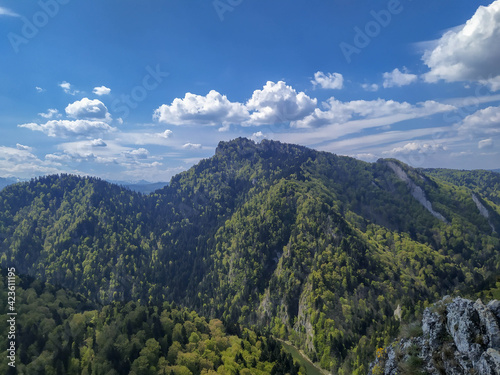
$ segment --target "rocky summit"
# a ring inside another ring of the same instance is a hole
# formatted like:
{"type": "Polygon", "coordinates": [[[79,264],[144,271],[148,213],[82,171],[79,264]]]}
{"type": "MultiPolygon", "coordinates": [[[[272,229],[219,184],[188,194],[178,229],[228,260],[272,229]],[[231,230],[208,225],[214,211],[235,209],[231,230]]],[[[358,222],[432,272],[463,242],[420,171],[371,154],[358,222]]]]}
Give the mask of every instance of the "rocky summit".
{"type": "Polygon", "coordinates": [[[486,306],[479,298],[476,302],[458,297],[453,299],[446,297],[438,303],[424,311],[421,325],[408,330],[414,333],[414,337],[404,338],[388,347],[377,351],[377,358],[370,368],[370,374],[389,375],[411,374],[454,375],[466,374],[495,375],[500,374],[500,301],[496,300],[490,301],[486,306]]]}

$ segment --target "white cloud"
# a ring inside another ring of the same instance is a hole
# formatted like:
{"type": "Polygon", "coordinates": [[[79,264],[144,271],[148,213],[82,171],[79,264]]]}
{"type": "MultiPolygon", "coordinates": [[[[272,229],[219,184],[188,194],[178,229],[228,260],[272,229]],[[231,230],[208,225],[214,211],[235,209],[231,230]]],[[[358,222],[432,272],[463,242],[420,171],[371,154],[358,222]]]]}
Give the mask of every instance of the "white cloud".
{"type": "Polygon", "coordinates": [[[376,161],[378,158],[379,157],[372,153],[360,153],[352,155],[352,157],[363,160],[363,161],[372,162],[376,161]]]}
{"type": "Polygon", "coordinates": [[[401,72],[397,67],[391,72],[386,72],[382,74],[384,79],[383,86],[384,88],[397,87],[408,85],[415,82],[418,78],[417,75],[408,73],[407,74],[406,69],[402,69],[406,72],[401,72]]]}
{"type": "Polygon", "coordinates": [[[415,142],[410,142],[401,147],[396,147],[391,150],[383,152],[383,154],[388,155],[396,156],[397,155],[404,154],[406,155],[412,153],[427,154],[434,153],[438,151],[446,150],[446,147],[439,143],[425,143],[414,141],[415,142]]]}
{"type": "Polygon", "coordinates": [[[28,151],[32,151],[32,147],[24,145],[18,143],[17,142],[16,147],[19,150],[28,151]]]}
{"type": "Polygon", "coordinates": [[[317,103],[317,99],[312,99],[303,92],[298,93],[291,86],[287,86],[285,82],[281,81],[276,83],[268,81],[262,90],[255,90],[251,98],[246,104],[247,109],[254,112],[250,116],[250,120],[243,125],[256,125],[275,124],[299,120],[312,113],[316,107],[317,103]]]}
{"type": "Polygon", "coordinates": [[[75,95],[79,93],[79,91],[75,89],[73,89],[71,84],[65,81],[58,85],[64,90],[65,93],[71,95],[75,95]]]}
{"type": "Polygon", "coordinates": [[[415,118],[456,109],[453,106],[432,101],[427,101],[413,105],[407,102],[399,102],[391,100],[378,99],[372,101],[358,100],[347,102],[342,102],[332,97],[322,104],[325,110],[315,109],[313,113],[303,119],[291,123],[291,126],[299,128],[316,128],[334,124],[343,124],[355,118],[362,119],[372,119],[392,116],[405,115],[404,119],[415,118]]]}
{"type": "Polygon", "coordinates": [[[493,91],[499,91],[500,89],[500,75],[495,77],[487,79],[483,79],[479,80],[480,83],[485,85],[489,86],[490,90],[493,91]]]}
{"type": "Polygon", "coordinates": [[[64,154],[63,155],[57,154],[46,154],[45,157],[45,159],[53,162],[58,162],[67,161],[71,160],[71,159],[70,155],[64,154]]]}
{"type": "Polygon", "coordinates": [[[105,147],[108,145],[100,138],[99,138],[91,141],[90,143],[92,147],[105,147]]]}
{"type": "Polygon", "coordinates": [[[6,16],[17,17],[21,17],[18,14],[6,8],[2,7],[0,7],[0,16],[6,16]]]}
{"type": "Polygon", "coordinates": [[[374,92],[378,91],[379,87],[377,84],[361,84],[362,88],[366,91],[374,92]]]}
{"type": "Polygon", "coordinates": [[[326,143],[319,147],[320,150],[332,152],[339,154],[352,155],[367,153],[375,155],[382,155],[383,152],[393,148],[404,147],[407,143],[416,142],[431,144],[437,144],[447,145],[453,143],[457,139],[446,137],[452,129],[451,127],[439,128],[433,127],[431,128],[421,128],[406,130],[388,131],[355,137],[351,137],[326,143]],[[426,140],[417,140],[425,137],[426,140]]]}
{"type": "Polygon", "coordinates": [[[212,89],[206,96],[196,95],[188,92],[183,99],[176,98],[170,105],[161,105],[154,113],[153,118],[160,122],[172,125],[219,125],[238,124],[248,119],[248,112],[243,104],[230,102],[225,95],[223,95],[212,89]]]}
{"type": "Polygon", "coordinates": [[[93,92],[95,94],[99,96],[106,95],[110,94],[111,90],[112,89],[105,87],[107,86],[101,86],[99,87],[94,87],[93,92]]]}
{"type": "Polygon", "coordinates": [[[59,172],[50,161],[43,161],[39,159],[27,149],[23,149],[0,146],[0,176],[15,176],[21,178],[28,178],[43,174],[51,174],[59,172]]]}
{"type": "Polygon", "coordinates": [[[36,86],[35,89],[38,93],[41,93],[46,91],[46,90],[38,86],[36,86]]]}
{"type": "Polygon", "coordinates": [[[183,145],[182,148],[187,149],[201,149],[202,147],[202,145],[200,144],[187,143],[183,145]]]}
{"type": "Polygon", "coordinates": [[[111,121],[111,116],[109,113],[107,108],[104,103],[97,99],[91,100],[87,98],[84,98],[80,100],[70,104],[65,108],[65,111],[68,116],[69,117],[77,119],[98,120],[106,121],[107,122],[111,121]]]}
{"type": "Polygon", "coordinates": [[[500,133],[500,107],[495,107],[491,106],[477,111],[473,114],[466,117],[458,126],[458,130],[461,132],[472,133],[476,133],[491,134],[500,133]]]}
{"type": "Polygon", "coordinates": [[[52,120],[42,124],[30,123],[18,125],[18,127],[25,128],[35,131],[40,131],[51,137],[68,137],[72,136],[83,137],[92,137],[117,130],[106,123],[101,121],[77,120],[72,121],[68,120],[52,120]]]}
{"type": "Polygon", "coordinates": [[[169,138],[173,135],[173,132],[170,130],[168,129],[161,133],[158,133],[158,136],[162,138],[168,139],[169,138]]]}
{"type": "Polygon", "coordinates": [[[221,125],[219,132],[228,131],[233,123],[245,126],[264,125],[288,122],[298,120],[311,113],[316,108],[317,99],[312,99],[302,92],[297,93],[292,87],[287,85],[282,80],[276,83],[268,81],[262,90],[255,90],[251,98],[244,104],[237,102],[230,102],[227,97],[213,90],[204,96],[187,93],[183,99],[177,98],[169,105],[162,105],[154,113],[153,118],[160,122],[172,125],[221,125]]]}
{"type": "Polygon", "coordinates": [[[140,149],[136,149],[129,151],[125,152],[124,154],[127,158],[142,159],[147,159],[149,155],[149,151],[147,149],[143,148],[138,148],[140,149]]]}
{"type": "Polygon", "coordinates": [[[47,113],[39,113],[38,115],[44,118],[49,119],[55,117],[61,117],[57,109],[48,109],[47,113]]]}
{"type": "Polygon", "coordinates": [[[327,73],[326,76],[323,72],[319,71],[314,74],[314,80],[311,81],[314,87],[319,86],[324,89],[342,89],[344,80],[342,74],[338,73],[327,73]]]}
{"type": "Polygon", "coordinates": [[[461,27],[457,30],[451,30],[445,33],[437,42],[433,49],[425,52],[422,59],[431,70],[423,76],[427,82],[435,82],[442,79],[449,82],[464,81],[480,81],[484,83],[489,83],[492,90],[500,90],[500,50],[499,46],[500,34],[500,0],[496,0],[488,6],[480,6],[472,17],[461,27]]]}
{"type": "Polygon", "coordinates": [[[95,161],[99,163],[114,163],[120,160],[126,160],[125,154],[133,150],[129,147],[125,147],[112,140],[104,140],[100,138],[96,138],[94,139],[82,140],[63,143],[58,145],[58,149],[73,160],[80,161],[84,160],[91,161],[95,161]]]}
{"type": "Polygon", "coordinates": [[[253,133],[251,137],[249,138],[255,142],[258,142],[265,138],[268,138],[260,131],[253,133]]]}
{"type": "Polygon", "coordinates": [[[494,146],[494,142],[492,138],[487,139],[481,140],[478,143],[478,148],[480,149],[487,148],[491,148],[494,146]]]}

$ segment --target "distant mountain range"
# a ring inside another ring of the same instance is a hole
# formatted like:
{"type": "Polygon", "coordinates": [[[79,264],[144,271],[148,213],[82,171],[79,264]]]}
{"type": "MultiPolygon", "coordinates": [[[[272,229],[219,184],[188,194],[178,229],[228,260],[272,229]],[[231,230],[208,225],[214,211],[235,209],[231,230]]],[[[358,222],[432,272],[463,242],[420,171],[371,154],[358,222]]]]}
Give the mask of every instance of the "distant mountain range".
{"type": "Polygon", "coordinates": [[[15,183],[21,181],[20,179],[14,178],[6,178],[0,177],[0,190],[7,186],[15,183]]]}
{"type": "Polygon", "coordinates": [[[109,181],[111,182],[125,187],[133,191],[139,192],[145,194],[149,194],[168,185],[168,182],[152,182],[141,180],[136,182],[116,181],[109,181]]]}
{"type": "Polygon", "coordinates": [[[470,294],[492,286],[500,272],[500,174],[486,171],[458,171],[438,169],[414,169],[395,159],[384,159],[371,163],[293,145],[264,140],[260,144],[242,138],[219,144],[214,156],[173,177],[169,184],[147,196],[96,178],[63,175],[42,177],[0,191],[0,264],[79,293],[97,303],[106,305],[118,301],[132,301],[157,307],[166,300],[188,307],[209,318],[221,318],[228,327],[252,327],[293,343],[326,370],[348,374],[365,374],[377,348],[385,347],[398,332],[401,323],[412,321],[432,302],[452,293],[470,294]]]}
{"type": "MultiPolygon", "coordinates": [[[[145,194],[149,194],[168,185],[168,182],[152,182],[141,180],[136,182],[122,181],[116,181],[110,180],[111,183],[117,184],[127,188],[133,191],[139,192],[145,194]]],[[[26,179],[14,178],[6,178],[0,177],[0,190],[7,186],[18,182],[27,181],[26,179]]]]}

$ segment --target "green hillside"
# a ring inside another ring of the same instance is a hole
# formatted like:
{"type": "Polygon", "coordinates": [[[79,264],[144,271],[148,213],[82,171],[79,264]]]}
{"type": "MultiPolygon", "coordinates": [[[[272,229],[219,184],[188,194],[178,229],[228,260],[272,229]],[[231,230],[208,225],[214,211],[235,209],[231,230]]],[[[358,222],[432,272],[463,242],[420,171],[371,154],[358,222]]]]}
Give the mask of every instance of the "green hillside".
{"type": "MultiPolygon", "coordinates": [[[[209,321],[194,312],[167,302],[153,306],[145,306],[132,302],[124,303],[116,302],[102,307],[90,302],[81,296],[28,277],[17,278],[16,298],[17,316],[16,334],[17,356],[15,368],[8,365],[6,356],[0,357],[0,370],[2,374],[128,374],[135,375],[172,374],[179,375],[202,374],[306,374],[306,370],[294,362],[291,356],[283,350],[280,343],[271,337],[259,335],[247,329],[230,335],[221,320],[213,319],[209,321]]],[[[4,280],[6,272],[2,272],[0,283],[0,294],[3,301],[6,296],[4,280]]],[[[1,320],[0,326],[3,333],[7,330],[7,320],[1,320]]],[[[5,354],[7,348],[7,340],[1,340],[0,347],[5,354]]],[[[0,314],[5,316],[6,310],[4,304],[0,308],[0,314]]]]}
{"type": "Polygon", "coordinates": [[[7,187],[0,194],[0,232],[1,266],[14,266],[22,272],[81,293],[95,302],[105,304],[123,300],[158,306],[167,301],[185,306],[211,318],[219,318],[229,325],[269,330],[276,337],[289,340],[326,369],[345,374],[364,374],[376,348],[386,346],[398,332],[400,321],[410,321],[430,303],[454,292],[473,293],[493,285],[500,272],[500,204],[497,199],[497,173],[486,172],[473,184],[459,183],[460,174],[413,169],[396,160],[380,160],[376,163],[366,163],[355,159],[271,141],[256,144],[244,138],[220,143],[214,156],[173,178],[169,185],[153,194],[144,196],[94,178],[67,176],[50,176],[7,187]]]}

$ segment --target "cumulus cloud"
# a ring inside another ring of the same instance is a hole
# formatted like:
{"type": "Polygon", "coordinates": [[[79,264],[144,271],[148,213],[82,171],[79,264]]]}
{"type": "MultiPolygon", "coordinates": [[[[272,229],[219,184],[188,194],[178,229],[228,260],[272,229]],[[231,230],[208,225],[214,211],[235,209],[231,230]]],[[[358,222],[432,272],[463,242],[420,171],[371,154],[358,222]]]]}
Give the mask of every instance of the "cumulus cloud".
{"type": "Polygon", "coordinates": [[[44,124],[30,123],[18,125],[18,127],[29,129],[33,131],[39,131],[51,137],[63,137],[63,138],[72,136],[93,138],[98,135],[111,132],[117,129],[102,121],[78,120],[50,120],[44,124]]]}
{"type": "Polygon", "coordinates": [[[389,116],[405,115],[408,118],[415,118],[455,109],[454,106],[444,104],[433,101],[427,101],[413,105],[407,102],[399,102],[391,100],[378,99],[373,101],[359,100],[346,102],[342,102],[332,97],[322,104],[324,110],[316,108],[312,114],[300,120],[291,123],[292,127],[303,128],[316,128],[328,125],[345,123],[353,119],[371,119],[389,116]]]}
{"type": "Polygon", "coordinates": [[[491,148],[494,146],[494,142],[492,138],[487,138],[489,139],[480,140],[478,143],[478,148],[481,149],[487,148],[491,148]]]}
{"type": "Polygon", "coordinates": [[[160,122],[172,125],[211,125],[209,126],[219,125],[238,124],[248,119],[248,112],[243,104],[230,102],[225,95],[223,95],[212,89],[206,96],[196,95],[188,92],[183,99],[177,98],[169,105],[162,105],[155,111],[153,117],[160,122]]]}
{"type": "Polygon", "coordinates": [[[317,103],[317,99],[312,99],[303,92],[296,93],[296,90],[282,81],[276,83],[268,81],[262,90],[255,90],[251,98],[246,104],[247,109],[254,112],[250,116],[250,120],[246,122],[246,125],[257,125],[274,124],[299,120],[312,113],[316,107],[317,103]]]}
{"type": "Polygon", "coordinates": [[[495,134],[500,133],[500,107],[491,106],[484,109],[479,110],[472,114],[466,117],[458,126],[460,132],[472,133],[495,134]]]}
{"type": "Polygon", "coordinates": [[[97,99],[91,100],[87,98],[84,98],[80,100],[70,104],[64,109],[68,117],[79,119],[96,120],[100,120],[108,122],[111,121],[111,116],[109,113],[107,108],[104,103],[97,99]]]}
{"type": "Polygon", "coordinates": [[[267,137],[260,131],[257,132],[253,133],[251,137],[249,138],[251,139],[255,142],[258,142],[267,137]]]}
{"type": "Polygon", "coordinates": [[[202,147],[202,145],[200,144],[187,143],[183,145],[182,148],[187,149],[201,149],[202,147]]]}
{"type": "Polygon", "coordinates": [[[170,138],[173,134],[174,133],[170,130],[168,129],[161,133],[158,133],[158,136],[162,138],[166,138],[164,139],[170,138]]]}
{"type": "Polygon", "coordinates": [[[323,72],[319,71],[314,74],[314,80],[311,81],[314,87],[319,86],[324,89],[342,89],[344,80],[342,74],[338,73],[327,73],[326,76],[323,72]]]}
{"type": "Polygon", "coordinates": [[[386,72],[382,74],[384,79],[383,86],[384,88],[397,87],[408,85],[417,81],[418,78],[417,75],[406,72],[402,72],[396,67],[392,72],[386,72]]]}
{"type": "Polygon", "coordinates": [[[174,125],[206,125],[210,126],[221,125],[219,131],[228,131],[231,124],[239,124],[244,126],[265,125],[288,122],[302,118],[312,112],[316,106],[318,100],[312,99],[302,92],[297,93],[292,87],[287,85],[282,80],[276,83],[268,81],[262,90],[255,90],[250,98],[245,104],[237,102],[230,102],[227,97],[213,90],[204,96],[187,93],[184,98],[177,98],[169,105],[164,104],[154,111],[153,118],[159,122],[174,125]]]}
{"type": "Polygon", "coordinates": [[[55,117],[61,117],[57,109],[48,109],[47,113],[39,113],[38,115],[44,118],[49,119],[55,117]]]}
{"type": "Polygon", "coordinates": [[[380,99],[370,101],[360,100],[341,102],[333,97],[322,103],[321,109],[317,105],[317,98],[311,98],[303,92],[298,92],[283,81],[273,82],[269,81],[259,90],[254,91],[251,98],[244,104],[231,102],[224,96],[215,91],[211,91],[207,96],[201,96],[188,93],[183,99],[176,98],[170,105],[163,105],[155,111],[154,118],[160,122],[175,125],[221,125],[218,131],[228,131],[231,124],[239,124],[243,126],[252,126],[282,124],[289,123],[291,127],[302,128],[317,128],[329,125],[342,124],[352,120],[366,120],[393,116],[391,123],[457,109],[453,106],[432,101],[421,102],[414,105],[404,102],[380,99]]]}
{"type": "Polygon", "coordinates": [[[427,82],[435,82],[439,80],[444,80],[449,82],[464,81],[479,81],[489,84],[492,90],[500,90],[500,50],[498,46],[500,38],[500,0],[496,0],[488,6],[480,6],[474,15],[462,27],[446,32],[436,43],[433,49],[425,52],[422,59],[431,70],[423,76],[427,82]]]}
{"type": "Polygon", "coordinates": [[[38,86],[36,86],[35,89],[38,93],[41,93],[46,91],[46,90],[38,86]]]}
{"type": "Polygon", "coordinates": [[[79,93],[79,91],[73,88],[73,86],[68,82],[64,81],[58,85],[61,87],[65,93],[71,95],[75,95],[79,93]]]}
{"type": "Polygon", "coordinates": [[[106,95],[110,94],[111,90],[111,89],[105,86],[102,86],[98,87],[94,87],[93,92],[94,94],[99,96],[106,95]]]}

